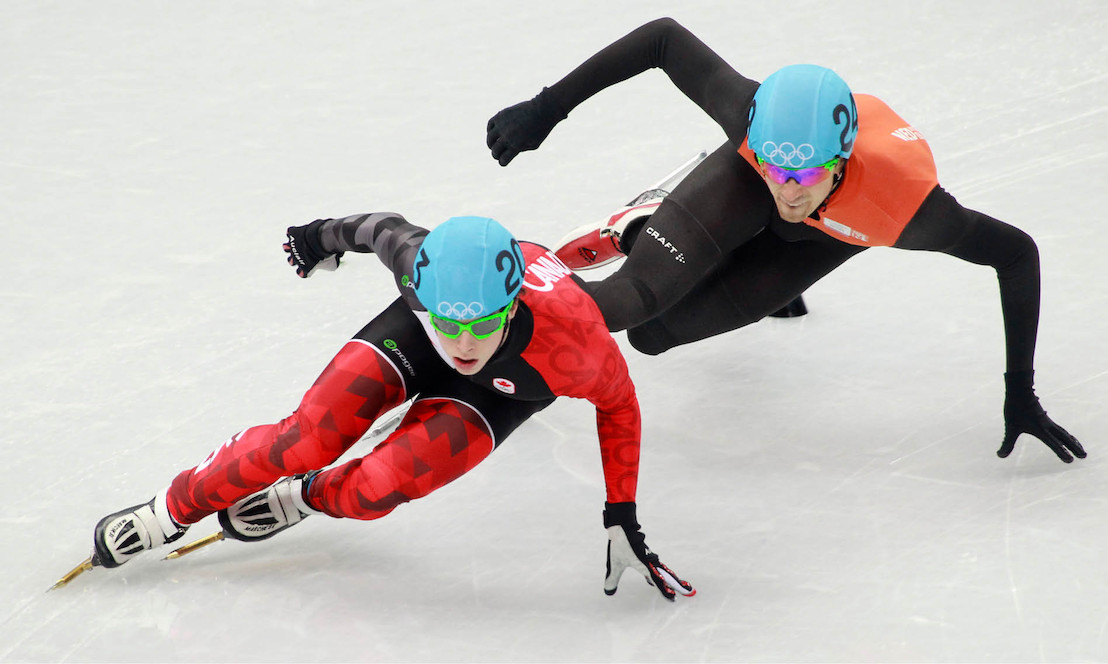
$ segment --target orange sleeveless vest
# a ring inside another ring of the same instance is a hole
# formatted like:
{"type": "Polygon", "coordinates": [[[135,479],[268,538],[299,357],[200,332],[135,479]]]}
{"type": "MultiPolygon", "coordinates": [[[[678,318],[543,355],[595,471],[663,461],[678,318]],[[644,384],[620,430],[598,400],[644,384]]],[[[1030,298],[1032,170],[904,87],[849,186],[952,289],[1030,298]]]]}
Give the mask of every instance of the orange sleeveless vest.
{"type": "MultiPolygon", "coordinates": [[[[803,222],[845,243],[863,246],[892,246],[927,196],[938,184],[934,159],[928,144],[921,134],[895,113],[882,101],[870,95],[855,95],[859,120],[859,132],[841,184],[828,200],[819,220],[808,218],[803,222]]],[[[757,160],[745,140],[738,152],[758,170],[757,160]]]]}

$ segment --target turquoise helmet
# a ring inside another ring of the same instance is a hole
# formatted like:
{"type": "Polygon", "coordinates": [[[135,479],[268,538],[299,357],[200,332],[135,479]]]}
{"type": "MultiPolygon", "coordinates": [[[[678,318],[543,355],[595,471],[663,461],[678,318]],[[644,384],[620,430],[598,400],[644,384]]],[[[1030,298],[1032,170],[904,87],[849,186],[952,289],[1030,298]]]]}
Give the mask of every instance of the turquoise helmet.
{"type": "Polygon", "coordinates": [[[455,320],[467,320],[488,315],[507,306],[520,291],[523,279],[524,258],[519,244],[508,230],[491,218],[468,216],[451,218],[436,227],[424,238],[413,265],[412,283],[418,300],[431,314],[455,320]]]}
{"type": "Polygon", "coordinates": [[[857,108],[849,86],[832,70],[815,65],[802,64],[787,66],[771,74],[756,91],[750,110],[748,132],[748,144],[752,151],[765,161],[781,167],[793,169],[806,168],[823,164],[837,156],[847,158],[851,155],[858,132],[857,108]]]}

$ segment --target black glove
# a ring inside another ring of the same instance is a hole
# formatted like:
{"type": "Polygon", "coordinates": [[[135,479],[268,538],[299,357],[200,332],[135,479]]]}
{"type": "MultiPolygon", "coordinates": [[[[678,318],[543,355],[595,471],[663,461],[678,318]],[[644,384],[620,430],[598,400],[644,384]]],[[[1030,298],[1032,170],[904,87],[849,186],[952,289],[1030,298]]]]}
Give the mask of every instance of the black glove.
{"type": "Polygon", "coordinates": [[[547,88],[543,88],[541,92],[532,99],[506,108],[498,112],[487,123],[487,145],[491,149],[492,157],[497,160],[501,166],[506,166],[519,152],[537,149],[558,122],[566,118],[567,114],[551,99],[547,88]]]}
{"type": "Polygon", "coordinates": [[[1079,441],[1071,434],[1051,420],[1041,406],[1033,390],[1034,371],[1005,373],[1006,396],[1004,405],[1005,435],[1001,446],[997,453],[999,457],[1006,458],[1013,451],[1016,440],[1021,433],[1029,433],[1044,442],[1064,463],[1071,463],[1074,456],[1085,459],[1086,453],[1079,441]]]}
{"type": "Polygon", "coordinates": [[[636,519],[636,504],[632,502],[605,503],[604,525],[608,532],[607,571],[604,587],[606,595],[614,595],[623,572],[629,567],[644,575],[648,583],[656,587],[665,599],[673,601],[677,592],[686,596],[694,596],[697,592],[690,584],[680,578],[661,562],[645,543],[645,538],[636,519]]]}
{"type": "Polygon", "coordinates": [[[320,227],[328,220],[320,219],[303,226],[289,227],[286,232],[288,240],[283,246],[284,251],[288,254],[287,260],[290,265],[295,267],[298,275],[302,278],[310,277],[316,268],[332,271],[336,269],[344,252],[333,254],[325,251],[319,238],[320,227]]]}

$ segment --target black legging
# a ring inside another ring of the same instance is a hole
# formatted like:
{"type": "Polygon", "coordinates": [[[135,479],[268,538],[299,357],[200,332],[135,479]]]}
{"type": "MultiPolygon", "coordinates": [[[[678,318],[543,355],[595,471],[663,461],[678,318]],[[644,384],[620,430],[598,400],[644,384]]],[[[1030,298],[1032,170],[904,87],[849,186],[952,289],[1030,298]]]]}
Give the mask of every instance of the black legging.
{"type": "Polygon", "coordinates": [[[638,351],[655,356],[671,348],[742,327],[777,311],[863,248],[840,242],[813,228],[779,220],[774,202],[759,174],[727,142],[713,153],[687,177],[640,228],[628,257],[618,271],[602,281],[588,283],[588,288],[601,309],[610,330],[628,329],[628,340],[638,351]]]}

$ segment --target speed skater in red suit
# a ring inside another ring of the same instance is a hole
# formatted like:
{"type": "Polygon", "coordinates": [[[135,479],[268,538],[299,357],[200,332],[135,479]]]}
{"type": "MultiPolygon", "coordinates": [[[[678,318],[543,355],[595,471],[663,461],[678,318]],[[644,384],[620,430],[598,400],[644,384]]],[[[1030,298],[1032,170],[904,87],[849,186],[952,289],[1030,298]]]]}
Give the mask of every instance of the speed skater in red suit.
{"type": "Polygon", "coordinates": [[[621,575],[628,568],[638,571],[667,599],[696,593],[648,548],[635,514],[641,427],[637,397],[624,358],[580,280],[545,247],[517,240],[494,219],[456,216],[428,231],[394,213],[369,213],[288,228],[287,259],[301,277],[336,267],[345,252],[374,253],[392,272],[401,296],[348,341],[330,362],[291,415],[277,423],[251,427],[234,435],[194,467],[182,471],[150,501],[106,516],[95,527],[92,566],[119,567],[141,552],[178,540],[190,525],[216,513],[225,538],[251,542],[268,538],[313,515],[370,520],[383,517],[402,504],[425,496],[473,469],[526,420],[561,396],[588,399],[595,407],[606,494],[603,522],[609,538],[605,593],[614,594],[621,575]],[[368,454],[332,467],[383,415],[413,400],[396,429],[368,454]]]}

